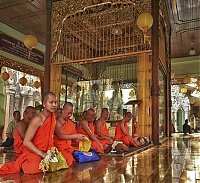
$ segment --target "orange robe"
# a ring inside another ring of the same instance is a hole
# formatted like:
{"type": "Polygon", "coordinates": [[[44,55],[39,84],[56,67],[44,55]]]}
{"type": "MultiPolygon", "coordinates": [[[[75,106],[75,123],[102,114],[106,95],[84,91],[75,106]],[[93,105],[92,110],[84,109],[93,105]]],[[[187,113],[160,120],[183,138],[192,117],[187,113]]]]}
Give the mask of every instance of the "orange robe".
{"type": "MultiPolygon", "coordinates": [[[[80,129],[79,124],[77,126],[77,133],[79,133],[83,134],[89,138],[87,139],[89,139],[92,141],[91,146],[96,152],[104,154],[102,153],[104,153],[101,149],[99,145],[96,141],[93,141],[85,131],[86,130],[80,129]]],[[[107,139],[98,139],[103,146],[104,147],[107,143],[108,145],[112,143],[107,139]]],[[[93,122],[90,122],[88,125],[88,126],[90,129],[93,135],[94,134],[96,136],[94,132],[95,132],[95,130],[93,122]]]]}
{"type": "MultiPolygon", "coordinates": [[[[30,151],[29,151],[26,147],[21,155],[20,153],[20,155],[15,162],[13,162],[5,163],[0,169],[0,174],[8,174],[20,172],[21,168],[24,172],[25,173],[32,174],[42,172],[42,170],[39,170],[39,163],[41,162],[42,158],[42,157],[30,151]]],[[[39,127],[35,134],[33,139],[32,141],[35,146],[42,151],[47,152],[53,145],[53,136],[55,128],[55,117],[53,113],[49,115],[41,127],[39,127]]]]}
{"type": "Polygon", "coordinates": [[[100,133],[101,133],[107,136],[111,136],[110,135],[107,125],[106,120],[100,128],[100,133]]]}
{"type": "MultiPolygon", "coordinates": [[[[130,138],[131,137],[125,135],[122,131],[119,124],[117,123],[116,123],[115,138],[116,139],[122,141],[125,145],[129,145],[132,144],[136,147],[138,147],[138,146],[134,141],[134,140],[130,138]]],[[[126,123],[124,123],[124,126],[127,133],[129,133],[128,126],[128,124],[126,123]]]]}
{"type": "MultiPolygon", "coordinates": [[[[78,149],[78,146],[75,147],[73,146],[75,143],[74,144],[72,140],[66,140],[58,139],[58,138],[55,134],[54,139],[54,144],[58,149],[64,156],[67,162],[68,166],[71,166],[73,162],[74,159],[72,154],[75,149],[78,149]],[[73,144],[72,146],[72,142],[73,144]]],[[[66,121],[62,128],[62,132],[65,134],[77,134],[76,128],[74,123],[73,123],[71,119],[66,121]]]]}
{"type": "Polygon", "coordinates": [[[19,134],[18,130],[16,128],[13,133],[14,133],[14,149],[16,153],[22,153],[24,148],[26,147],[23,145],[23,141],[20,135],[19,134]]]}

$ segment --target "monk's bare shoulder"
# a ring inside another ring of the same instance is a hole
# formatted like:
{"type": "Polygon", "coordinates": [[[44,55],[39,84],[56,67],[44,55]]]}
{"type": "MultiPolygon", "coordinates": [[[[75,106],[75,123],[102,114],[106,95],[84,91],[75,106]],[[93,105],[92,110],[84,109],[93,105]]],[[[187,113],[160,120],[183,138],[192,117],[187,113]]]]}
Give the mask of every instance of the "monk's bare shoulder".
{"type": "Polygon", "coordinates": [[[16,124],[15,129],[19,130],[20,129],[26,127],[28,125],[22,120],[20,121],[16,124]]]}
{"type": "Polygon", "coordinates": [[[42,116],[39,112],[39,114],[37,114],[31,119],[30,124],[31,125],[35,125],[33,126],[37,125],[35,126],[40,126],[44,123],[45,119],[44,120],[43,114],[42,116]]]}

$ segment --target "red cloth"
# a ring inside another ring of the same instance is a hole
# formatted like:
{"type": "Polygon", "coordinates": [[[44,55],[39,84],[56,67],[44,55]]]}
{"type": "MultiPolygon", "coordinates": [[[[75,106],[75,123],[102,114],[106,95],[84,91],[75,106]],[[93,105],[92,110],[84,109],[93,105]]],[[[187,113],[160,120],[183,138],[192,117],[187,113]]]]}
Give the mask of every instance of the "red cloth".
{"type": "Polygon", "coordinates": [[[23,145],[23,141],[20,135],[19,134],[18,130],[16,128],[13,133],[14,135],[14,149],[16,153],[22,153],[24,148],[26,147],[23,145]]]}
{"type": "MultiPolygon", "coordinates": [[[[16,161],[14,162],[5,163],[0,169],[0,174],[8,174],[20,172],[20,168],[21,169],[25,172],[24,173],[32,174],[41,172],[43,171],[39,170],[39,163],[41,162],[42,158],[42,157],[34,153],[33,153],[26,148],[25,148],[22,154],[18,157],[16,161]]],[[[55,117],[53,113],[49,115],[41,127],[39,127],[35,134],[33,139],[32,141],[35,146],[42,151],[47,152],[53,145],[53,136],[55,128],[55,117]]]]}
{"type": "MultiPolygon", "coordinates": [[[[116,123],[115,138],[116,139],[121,141],[126,145],[128,145],[132,144],[136,147],[138,147],[138,146],[134,141],[133,139],[126,135],[125,135],[121,129],[119,124],[117,123],[116,123]]],[[[128,126],[128,124],[126,123],[124,123],[124,127],[127,133],[129,133],[128,126]]]]}
{"type": "MultiPolygon", "coordinates": [[[[54,139],[54,144],[58,149],[64,156],[67,162],[68,166],[71,166],[74,160],[73,156],[72,154],[75,149],[78,149],[78,145],[77,147],[72,146],[72,142],[74,141],[70,140],[64,140],[58,139],[58,138],[55,134],[54,139]]],[[[65,134],[77,134],[76,128],[74,123],[73,123],[71,119],[66,121],[62,128],[62,132],[65,134]]],[[[74,142],[73,145],[75,144],[74,142]]]]}
{"type": "MultiPolygon", "coordinates": [[[[104,153],[101,149],[98,143],[97,142],[92,140],[86,132],[86,131],[80,128],[79,124],[78,123],[76,130],[77,128],[77,133],[79,133],[83,134],[89,138],[87,139],[90,139],[92,141],[91,146],[96,152],[104,154],[102,153],[104,153]]],[[[95,132],[95,130],[93,122],[89,122],[91,123],[88,123],[88,126],[92,133],[92,134],[96,136],[94,132],[95,132]]],[[[103,146],[103,147],[107,144],[111,144],[109,140],[107,139],[98,139],[103,146]]]]}

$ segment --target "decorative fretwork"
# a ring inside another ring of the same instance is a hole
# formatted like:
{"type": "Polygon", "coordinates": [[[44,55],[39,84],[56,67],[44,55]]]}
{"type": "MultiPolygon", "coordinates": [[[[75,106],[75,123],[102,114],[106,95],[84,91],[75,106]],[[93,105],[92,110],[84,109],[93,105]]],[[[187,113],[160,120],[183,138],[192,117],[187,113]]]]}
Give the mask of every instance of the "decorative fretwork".
{"type": "Polygon", "coordinates": [[[51,59],[51,63],[68,63],[71,61],[90,61],[94,58],[109,60],[111,56],[116,56],[114,55],[122,56],[126,54],[148,50],[152,49],[147,41],[144,43],[142,31],[137,27],[136,20],[139,15],[144,12],[151,12],[150,1],[133,1],[119,1],[115,0],[102,2],[97,0],[95,1],[86,0],[78,1],[73,0],[69,1],[64,0],[57,2],[53,2],[52,17],[52,30],[51,59]]]}
{"type": "Polygon", "coordinates": [[[0,68],[4,66],[18,71],[32,75],[39,77],[42,82],[44,79],[44,71],[41,70],[30,66],[31,65],[21,63],[5,57],[1,56],[0,57],[0,68]]]}

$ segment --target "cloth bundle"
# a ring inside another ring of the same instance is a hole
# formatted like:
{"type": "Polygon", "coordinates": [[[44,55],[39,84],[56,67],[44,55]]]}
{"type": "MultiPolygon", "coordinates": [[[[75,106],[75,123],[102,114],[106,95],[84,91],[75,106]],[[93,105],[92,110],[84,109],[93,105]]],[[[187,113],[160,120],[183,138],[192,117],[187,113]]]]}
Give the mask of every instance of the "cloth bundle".
{"type": "Polygon", "coordinates": [[[100,160],[100,157],[96,154],[94,150],[90,150],[91,146],[91,141],[86,137],[87,138],[83,141],[80,141],[79,144],[79,150],[74,150],[73,155],[76,160],[78,163],[82,163],[91,161],[95,161],[100,160]]]}
{"type": "Polygon", "coordinates": [[[89,152],[84,152],[77,150],[76,149],[73,153],[73,155],[77,162],[80,163],[88,162],[92,161],[96,161],[100,160],[100,157],[96,154],[94,150],[89,150],[89,152]]]}
{"type": "Polygon", "coordinates": [[[51,149],[47,151],[47,156],[42,160],[41,161],[39,165],[39,169],[43,170],[43,172],[54,172],[58,170],[67,168],[70,166],[68,166],[66,161],[64,157],[61,152],[60,153],[56,147],[52,147],[51,149]]]}

